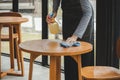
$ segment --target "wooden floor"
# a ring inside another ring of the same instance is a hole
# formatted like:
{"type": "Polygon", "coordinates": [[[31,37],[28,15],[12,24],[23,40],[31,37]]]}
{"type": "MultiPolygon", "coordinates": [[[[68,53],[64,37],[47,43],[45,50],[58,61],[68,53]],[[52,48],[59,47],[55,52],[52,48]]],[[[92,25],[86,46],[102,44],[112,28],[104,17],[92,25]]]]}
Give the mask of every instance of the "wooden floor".
{"type": "MultiPolygon", "coordinates": [[[[37,64],[34,64],[33,76],[33,80],[49,80],[49,68],[47,68],[37,64]]],[[[28,76],[29,66],[29,62],[24,62],[25,66],[25,76],[23,77],[10,76],[6,76],[3,78],[1,79],[4,80],[28,80],[28,76]]],[[[6,71],[9,67],[9,57],[2,56],[1,59],[2,57],[2,71],[6,71]]],[[[62,77],[61,75],[62,80],[64,80],[64,75],[62,72],[62,77]]],[[[16,65],[17,65],[17,64],[16,63],[16,65]]]]}

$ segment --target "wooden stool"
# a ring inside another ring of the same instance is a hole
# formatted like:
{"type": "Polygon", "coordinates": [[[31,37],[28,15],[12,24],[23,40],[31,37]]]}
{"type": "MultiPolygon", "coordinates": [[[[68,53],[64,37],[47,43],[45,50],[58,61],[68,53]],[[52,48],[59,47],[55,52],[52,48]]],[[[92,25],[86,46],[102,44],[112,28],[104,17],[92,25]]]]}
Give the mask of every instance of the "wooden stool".
{"type": "MultiPolygon", "coordinates": [[[[1,34],[1,41],[9,41],[10,51],[10,53],[14,53],[16,48],[16,56],[17,60],[18,70],[21,70],[22,65],[20,61],[20,58],[23,58],[18,54],[21,54],[21,52],[18,48],[18,44],[21,42],[20,37],[20,29],[17,28],[19,27],[13,27],[14,34],[12,34],[14,42],[15,42],[15,48],[14,50],[10,48],[14,46],[14,45],[11,45],[10,39],[9,35],[5,35],[1,34]]],[[[16,12],[2,12],[1,14],[0,12],[0,17],[10,16],[15,17],[22,17],[21,14],[20,14],[16,12]]],[[[13,62],[15,61],[11,61],[11,67],[12,68],[14,68],[14,63],[12,63],[13,62]]],[[[4,27],[10,28],[9,25],[4,24],[3,28],[4,27]]],[[[24,75],[23,70],[21,75],[23,76],[24,75]]],[[[15,26],[20,26],[16,24],[15,26]]],[[[9,28],[9,33],[11,31],[9,28]]],[[[11,59],[10,58],[10,60],[11,60],[11,59]]]]}
{"type": "Polygon", "coordinates": [[[86,80],[120,80],[120,71],[117,69],[113,67],[105,66],[90,66],[82,68],[82,75],[85,79],[86,80]]]}

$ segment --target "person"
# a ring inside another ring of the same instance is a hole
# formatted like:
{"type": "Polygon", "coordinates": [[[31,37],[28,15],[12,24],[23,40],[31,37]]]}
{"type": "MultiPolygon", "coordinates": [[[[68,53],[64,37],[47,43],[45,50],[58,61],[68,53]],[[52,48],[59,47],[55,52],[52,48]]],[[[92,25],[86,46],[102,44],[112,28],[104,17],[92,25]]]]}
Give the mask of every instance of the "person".
{"type": "MultiPolygon", "coordinates": [[[[57,12],[60,5],[61,2],[62,14],[62,27],[63,39],[67,41],[66,42],[70,43],[75,41],[80,40],[86,41],[92,43],[94,46],[94,15],[92,6],[90,2],[88,1],[90,0],[53,0],[53,9],[52,13],[54,14],[53,17],[49,18],[49,14],[47,15],[46,20],[48,23],[52,23],[52,19],[56,17],[57,16],[57,12]]],[[[64,59],[64,64],[65,76],[65,80],[78,80],[77,64],[76,63],[73,59],[74,58],[68,57],[70,56],[65,56],[64,59]]],[[[86,54],[82,55],[82,66],[85,66],[94,65],[94,49],[90,54],[86,54]]]]}

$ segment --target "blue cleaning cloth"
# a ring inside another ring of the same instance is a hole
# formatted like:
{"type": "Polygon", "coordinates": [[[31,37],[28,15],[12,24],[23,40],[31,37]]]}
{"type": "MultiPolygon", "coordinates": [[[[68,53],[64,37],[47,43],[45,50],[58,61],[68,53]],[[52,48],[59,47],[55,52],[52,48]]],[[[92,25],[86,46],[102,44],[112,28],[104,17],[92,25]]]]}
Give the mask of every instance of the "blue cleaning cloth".
{"type": "Polygon", "coordinates": [[[78,42],[75,42],[71,45],[74,46],[80,46],[80,42],[76,41],[78,42]]]}
{"type": "Polygon", "coordinates": [[[60,43],[61,46],[65,48],[67,48],[73,46],[75,47],[80,46],[80,42],[77,41],[72,43],[68,43],[64,41],[60,43]]]}

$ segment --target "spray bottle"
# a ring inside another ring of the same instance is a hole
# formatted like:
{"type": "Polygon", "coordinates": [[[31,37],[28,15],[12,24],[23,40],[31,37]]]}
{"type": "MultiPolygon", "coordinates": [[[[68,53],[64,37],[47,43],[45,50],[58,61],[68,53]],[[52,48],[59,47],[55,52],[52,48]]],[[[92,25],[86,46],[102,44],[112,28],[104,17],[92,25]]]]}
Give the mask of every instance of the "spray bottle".
{"type": "Polygon", "coordinates": [[[55,17],[54,19],[53,16],[55,14],[51,13],[49,15],[50,18],[53,18],[52,20],[53,20],[52,23],[48,23],[48,25],[50,33],[54,34],[58,34],[60,31],[59,25],[58,24],[55,19],[55,17]]]}

